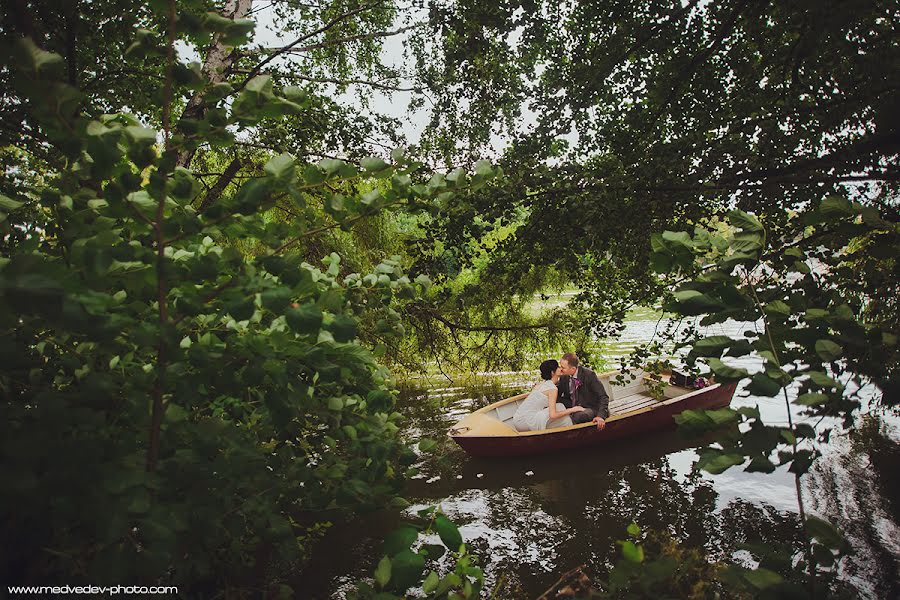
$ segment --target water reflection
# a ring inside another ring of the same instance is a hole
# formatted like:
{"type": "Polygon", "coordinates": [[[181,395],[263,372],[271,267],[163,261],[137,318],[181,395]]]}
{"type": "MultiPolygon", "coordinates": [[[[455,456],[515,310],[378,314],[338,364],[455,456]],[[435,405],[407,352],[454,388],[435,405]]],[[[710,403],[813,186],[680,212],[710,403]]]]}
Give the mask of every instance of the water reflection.
{"type": "MultiPolygon", "coordinates": [[[[785,558],[765,557],[764,565],[788,574],[793,553],[802,546],[793,475],[782,469],[768,475],[744,472],[737,467],[715,477],[691,470],[700,442],[683,440],[676,432],[664,432],[589,451],[514,459],[474,459],[467,456],[444,434],[460,416],[488,403],[526,389],[528,374],[505,374],[494,379],[488,388],[471,389],[452,386],[405,390],[398,409],[408,417],[406,434],[410,440],[428,436],[440,442],[437,450],[419,462],[420,474],[409,483],[403,495],[415,504],[408,511],[437,504],[458,523],[465,540],[484,561],[488,591],[504,580],[498,598],[534,598],[553,584],[561,573],[585,563],[594,574],[603,574],[616,558],[616,539],[622,539],[628,523],[667,532],[689,547],[701,548],[714,559],[734,559],[754,564],[744,546],[786,549],[785,558]]],[[[870,598],[900,597],[900,531],[897,526],[900,495],[900,455],[896,417],[872,417],[851,436],[834,435],[830,444],[821,447],[824,456],[806,478],[808,510],[835,522],[847,533],[855,553],[823,582],[836,592],[870,598]]],[[[297,586],[310,598],[342,597],[351,583],[371,574],[381,555],[380,541],[405,515],[386,511],[333,527],[297,586]]],[[[732,406],[758,406],[767,424],[787,423],[783,400],[747,396],[739,391],[732,406]]],[[[731,323],[709,333],[737,335],[753,325],[731,323]]],[[[646,339],[655,322],[646,322],[630,334],[629,340],[646,339]]],[[[737,365],[756,370],[758,358],[744,356],[737,365]]]]}
{"type": "Polygon", "coordinates": [[[875,598],[900,598],[900,528],[897,523],[900,512],[900,446],[894,441],[898,436],[897,428],[874,414],[861,419],[860,425],[850,436],[838,437],[831,442],[835,451],[830,454],[831,460],[819,461],[810,474],[807,484],[811,510],[829,517],[847,537],[854,551],[842,567],[842,577],[863,594],[875,598]]]}

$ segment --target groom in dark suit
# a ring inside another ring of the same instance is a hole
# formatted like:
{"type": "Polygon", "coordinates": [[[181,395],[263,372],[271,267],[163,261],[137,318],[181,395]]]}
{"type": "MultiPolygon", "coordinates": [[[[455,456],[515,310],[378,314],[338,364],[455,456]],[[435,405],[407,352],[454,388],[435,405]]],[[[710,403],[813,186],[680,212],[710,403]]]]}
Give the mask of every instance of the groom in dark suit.
{"type": "Polygon", "coordinates": [[[565,353],[559,362],[563,372],[558,382],[558,401],[562,403],[568,408],[575,406],[582,406],[586,410],[571,414],[574,424],[593,421],[601,431],[605,426],[605,420],[609,415],[609,397],[595,372],[583,366],[579,366],[579,359],[575,353],[565,353]]]}

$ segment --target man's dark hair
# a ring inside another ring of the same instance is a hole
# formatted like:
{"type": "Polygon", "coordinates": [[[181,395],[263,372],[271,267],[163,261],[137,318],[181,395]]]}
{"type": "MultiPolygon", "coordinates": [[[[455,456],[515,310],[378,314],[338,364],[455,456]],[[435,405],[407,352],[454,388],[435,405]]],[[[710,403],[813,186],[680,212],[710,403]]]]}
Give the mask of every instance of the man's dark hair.
{"type": "Polygon", "coordinates": [[[540,370],[541,376],[543,380],[550,380],[553,374],[559,366],[558,361],[554,359],[550,359],[542,362],[540,366],[540,370]]]}
{"type": "Polygon", "coordinates": [[[565,360],[569,366],[574,367],[579,367],[579,361],[578,356],[574,353],[569,352],[563,355],[561,360],[565,360]]]}

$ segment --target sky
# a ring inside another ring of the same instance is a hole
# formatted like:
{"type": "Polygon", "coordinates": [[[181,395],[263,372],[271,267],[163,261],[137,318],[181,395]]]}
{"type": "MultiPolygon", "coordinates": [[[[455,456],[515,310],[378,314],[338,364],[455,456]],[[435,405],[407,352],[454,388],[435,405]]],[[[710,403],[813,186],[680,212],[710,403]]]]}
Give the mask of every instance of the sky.
{"type": "MultiPolygon", "coordinates": [[[[402,125],[402,131],[409,144],[417,143],[430,118],[427,108],[412,112],[408,110],[409,103],[413,96],[412,92],[381,91],[376,89],[372,94],[370,102],[373,112],[400,119],[402,125]]],[[[258,22],[251,43],[269,47],[281,47],[294,40],[289,36],[284,36],[275,22],[274,10],[269,6],[254,13],[253,18],[258,22]]],[[[401,68],[406,62],[404,55],[404,41],[409,34],[404,33],[384,39],[381,57],[384,65],[401,68]]],[[[357,107],[366,112],[355,95],[349,92],[335,95],[341,103],[357,107]]],[[[290,55],[285,55],[276,59],[280,64],[299,63],[298,59],[290,55]]],[[[337,87],[332,84],[326,84],[332,91],[337,87]]]]}

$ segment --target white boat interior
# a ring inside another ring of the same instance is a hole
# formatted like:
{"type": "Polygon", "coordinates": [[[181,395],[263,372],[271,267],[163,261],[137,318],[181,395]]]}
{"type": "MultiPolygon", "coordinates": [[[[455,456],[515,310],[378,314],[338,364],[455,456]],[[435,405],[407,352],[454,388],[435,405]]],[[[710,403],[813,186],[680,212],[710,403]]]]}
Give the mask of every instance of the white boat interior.
{"type": "MultiPolygon", "coordinates": [[[[625,381],[621,384],[616,382],[620,374],[618,370],[598,375],[610,399],[609,407],[610,419],[657,405],[679,396],[695,391],[687,388],[666,384],[663,397],[659,400],[654,399],[648,390],[647,379],[643,371],[635,371],[622,377],[625,381]]],[[[489,435],[514,435],[518,433],[513,424],[513,417],[522,401],[527,397],[527,393],[496,403],[481,415],[497,423],[488,426],[484,432],[489,435]],[[501,423],[506,427],[497,427],[501,423]]],[[[482,418],[479,429],[485,430],[484,425],[490,424],[482,418]]]]}

